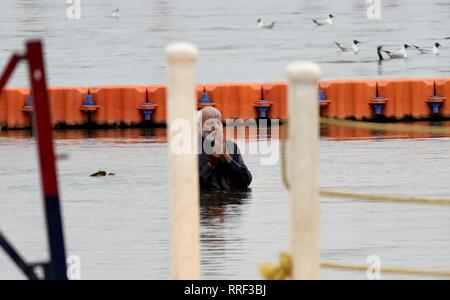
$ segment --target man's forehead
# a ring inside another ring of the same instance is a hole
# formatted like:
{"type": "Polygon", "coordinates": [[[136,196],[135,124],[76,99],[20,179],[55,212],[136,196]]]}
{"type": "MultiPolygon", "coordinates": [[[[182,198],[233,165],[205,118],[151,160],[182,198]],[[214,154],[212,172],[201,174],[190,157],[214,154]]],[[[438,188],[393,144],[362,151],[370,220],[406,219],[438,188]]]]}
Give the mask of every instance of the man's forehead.
{"type": "Polygon", "coordinates": [[[204,124],[214,124],[221,123],[221,120],[218,118],[212,117],[214,118],[203,118],[203,120],[202,120],[204,124]]]}
{"type": "Polygon", "coordinates": [[[209,112],[203,112],[202,115],[202,121],[205,122],[209,120],[219,120],[221,119],[221,115],[217,113],[209,112]]]}
{"type": "Polygon", "coordinates": [[[202,115],[202,119],[205,120],[213,118],[221,118],[221,114],[219,110],[213,107],[205,107],[200,111],[202,115]]]}
{"type": "Polygon", "coordinates": [[[202,117],[203,121],[210,120],[217,120],[219,119],[220,121],[220,116],[214,115],[202,115],[202,117]]]}

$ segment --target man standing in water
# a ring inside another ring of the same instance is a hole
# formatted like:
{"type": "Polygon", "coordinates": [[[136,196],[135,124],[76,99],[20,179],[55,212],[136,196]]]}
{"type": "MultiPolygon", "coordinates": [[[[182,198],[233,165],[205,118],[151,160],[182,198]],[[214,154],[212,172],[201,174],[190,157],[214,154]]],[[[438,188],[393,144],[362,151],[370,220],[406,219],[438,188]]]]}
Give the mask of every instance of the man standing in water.
{"type": "Polygon", "coordinates": [[[249,186],[252,180],[252,176],[244,162],[237,145],[233,142],[224,138],[221,113],[215,107],[205,107],[198,112],[198,119],[200,128],[201,136],[199,148],[201,151],[199,155],[199,167],[200,185],[201,189],[212,190],[222,190],[245,189],[249,186]]]}

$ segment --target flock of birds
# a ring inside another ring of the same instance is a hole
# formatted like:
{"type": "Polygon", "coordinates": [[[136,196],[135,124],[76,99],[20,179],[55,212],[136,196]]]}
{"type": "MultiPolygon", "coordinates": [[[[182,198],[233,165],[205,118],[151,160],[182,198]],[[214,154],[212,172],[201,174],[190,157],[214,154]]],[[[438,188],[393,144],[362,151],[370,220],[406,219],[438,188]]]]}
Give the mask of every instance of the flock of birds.
{"type": "MultiPolygon", "coordinates": [[[[423,54],[431,53],[435,55],[439,55],[442,45],[436,41],[432,47],[421,47],[416,45],[408,44],[403,44],[399,50],[395,51],[385,50],[382,45],[378,46],[377,49],[378,58],[380,61],[394,59],[403,59],[408,58],[407,48],[413,48],[423,54]]],[[[358,45],[362,43],[357,40],[353,40],[351,45],[347,46],[335,41],[334,43],[338,48],[341,52],[351,52],[354,54],[358,54],[359,50],[359,46],[358,45]]],[[[312,19],[313,23],[318,26],[329,26],[333,25],[333,20],[336,16],[329,14],[326,19],[322,20],[312,19]]],[[[275,21],[268,23],[264,23],[263,19],[258,19],[257,22],[259,28],[264,29],[274,29],[275,25],[275,21]]],[[[450,37],[446,37],[445,39],[450,39],[450,37]]]]}
{"type": "MultiPolygon", "coordinates": [[[[421,47],[416,45],[408,44],[403,44],[398,51],[392,51],[383,49],[382,45],[378,46],[377,49],[378,58],[380,61],[384,60],[395,59],[403,59],[408,57],[407,48],[413,48],[423,54],[431,53],[435,55],[439,55],[441,46],[440,42],[435,42],[432,47],[421,47]]],[[[346,46],[339,42],[334,42],[340,51],[345,52],[351,52],[354,54],[358,54],[359,50],[359,46],[358,45],[362,43],[357,40],[353,40],[351,46],[346,46]]],[[[323,20],[312,19],[313,23],[318,26],[329,26],[333,25],[333,20],[335,16],[331,14],[328,14],[327,18],[323,20]]],[[[257,20],[258,28],[265,29],[274,29],[276,21],[272,21],[266,24],[261,18],[257,20]]],[[[114,18],[120,18],[120,13],[119,8],[115,8],[112,12],[111,16],[114,18]]],[[[450,37],[446,37],[445,39],[450,39],[450,37]]]]}

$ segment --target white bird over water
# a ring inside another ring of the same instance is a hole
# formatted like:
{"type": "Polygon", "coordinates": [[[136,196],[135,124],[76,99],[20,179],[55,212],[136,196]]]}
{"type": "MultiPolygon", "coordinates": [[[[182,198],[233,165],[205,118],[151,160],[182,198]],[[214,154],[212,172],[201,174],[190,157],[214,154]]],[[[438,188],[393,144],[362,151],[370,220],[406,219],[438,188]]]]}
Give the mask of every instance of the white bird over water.
{"type": "Polygon", "coordinates": [[[331,20],[335,17],[333,16],[335,15],[329,14],[327,19],[326,19],[323,21],[317,21],[316,19],[312,19],[313,22],[318,26],[328,25],[332,25],[333,24],[333,20],[331,20]]]}
{"type": "Polygon", "coordinates": [[[389,60],[390,59],[397,59],[408,58],[407,52],[406,49],[412,46],[408,45],[409,44],[404,44],[399,51],[394,52],[386,50],[382,50],[382,47],[384,46],[379,46],[377,47],[377,51],[379,58],[379,60],[385,60],[384,56],[383,58],[383,53],[387,54],[389,60]]]}
{"type": "Polygon", "coordinates": [[[439,55],[441,45],[437,42],[432,46],[434,47],[431,48],[427,48],[421,47],[414,45],[411,46],[415,47],[421,54],[432,53],[435,55],[439,55]]]}
{"type": "Polygon", "coordinates": [[[113,10],[112,13],[112,17],[117,18],[121,17],[120,16],[119,8],[117,8],[113,10]]]}
{"type": "Polygon", "coordinates": [[[268,24],[264,24],[263,20],[262,19],[258,19],[257,21],[258,25],[259,28],[264,29],[273,29],[275,24],[275,21],[272,21],[272,22],[268,24]]]}
{"type": "Polygon", "coordinates": [[[357,54],[359,50],[358,45],[358,44],[362,43],[357,40],[353,40],[351,47],[347,47],[338,42],[334,42],[337,46],[342,52],[347,52],[351,51],[355,54],[357,54]]]}

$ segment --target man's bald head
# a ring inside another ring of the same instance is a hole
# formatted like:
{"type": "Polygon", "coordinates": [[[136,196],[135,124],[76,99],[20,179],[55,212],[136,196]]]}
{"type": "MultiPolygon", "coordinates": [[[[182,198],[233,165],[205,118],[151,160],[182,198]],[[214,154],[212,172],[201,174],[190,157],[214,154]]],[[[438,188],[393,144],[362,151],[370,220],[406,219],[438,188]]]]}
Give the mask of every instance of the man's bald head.
{"type": "Polygon", "coordinates": [[[201,129],[202,135],[204,136],[217,129],[217,127],[221,127],[222,125],[222,116],[219,110],[211,106],[207,106],[198,111],[197,115],[199,126],[201,129]]]}
{"type": "Polygon", "coordinates": [[[198,111],[198,113],[201,118],[202,125],[206,120],[211,119],[216,119],[221,121],[222,117],[220,111],[214,107],[210,106],[207,106],[198,111]]]}

